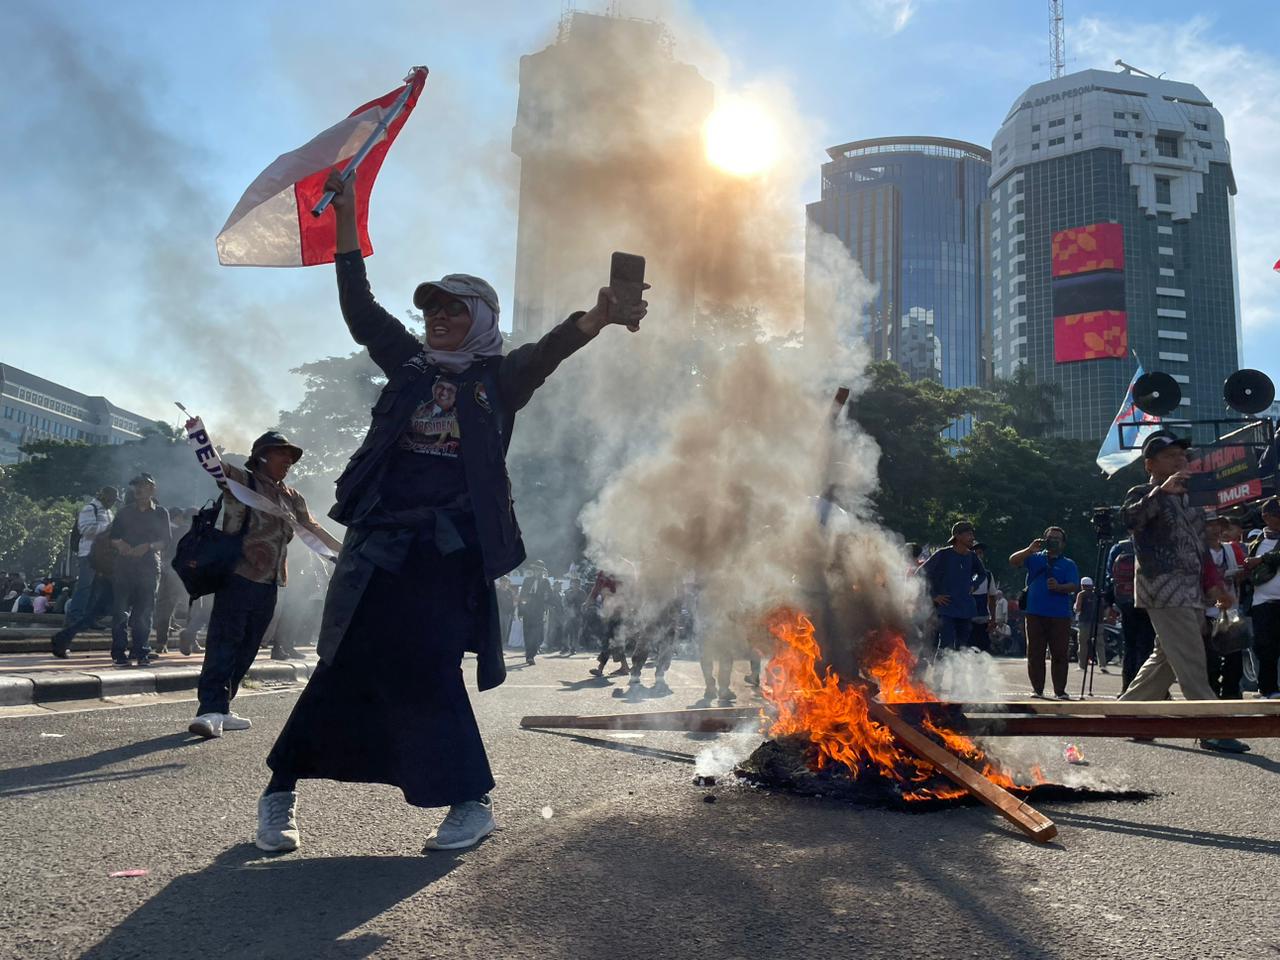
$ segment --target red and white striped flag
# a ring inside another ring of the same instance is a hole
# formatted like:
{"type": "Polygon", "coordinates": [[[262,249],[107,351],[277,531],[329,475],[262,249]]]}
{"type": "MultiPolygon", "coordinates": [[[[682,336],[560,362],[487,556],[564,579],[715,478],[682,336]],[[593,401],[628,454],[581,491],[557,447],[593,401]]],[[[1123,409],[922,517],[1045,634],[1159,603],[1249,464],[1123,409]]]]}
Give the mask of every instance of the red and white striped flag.
{"type": "Polygon", "coordinates": [[[219,262],[224,265],[274,266],[307,266],[333,262],[336,250],[336,223],[333,214],[312,217],[310,210],[324,195],[324,182],[332,169],[358,152],[408,88],[408,97],[399,113],[390,121],[384,134],[360,164],[357,181],[359,241],[364,256],[373,254],[367,226],[369,195],[386,154],[415,105],[428,75],[426,68],[415,68],[402,86],[356,109],[344,120],[324,131],[300,149],[279,156],[247,189],[225,223],[216,240],[219,262]]]}

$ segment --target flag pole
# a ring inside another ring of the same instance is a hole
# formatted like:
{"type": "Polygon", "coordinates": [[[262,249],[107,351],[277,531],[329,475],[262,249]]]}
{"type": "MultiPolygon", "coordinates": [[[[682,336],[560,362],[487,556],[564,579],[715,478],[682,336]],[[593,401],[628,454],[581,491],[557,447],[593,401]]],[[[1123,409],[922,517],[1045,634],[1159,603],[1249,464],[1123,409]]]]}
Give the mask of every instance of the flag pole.
{"type": "MultiPolygon", "coordinates": [[[[341,174],[344,184],[349,182],[355,171],[405,107],[413,88],[413,82],[418,74],[425,71],[426,67],[414,67],[405,80],[405,88],[377,124],[369,137],[355,154],[348,161],[341,174]]],[[[326,191],[311,211],[312,217],[319,217],[330,204],[335,195],[334,191],[326,191]]]]}

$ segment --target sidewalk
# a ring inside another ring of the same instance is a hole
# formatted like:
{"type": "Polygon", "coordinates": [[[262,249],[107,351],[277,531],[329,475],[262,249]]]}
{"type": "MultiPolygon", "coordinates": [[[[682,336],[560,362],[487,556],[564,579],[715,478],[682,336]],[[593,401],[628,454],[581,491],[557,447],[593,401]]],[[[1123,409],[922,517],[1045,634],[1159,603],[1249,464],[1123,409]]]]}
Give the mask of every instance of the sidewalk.
{"type": "MultiPolygon", "coordinates": [[[[73,649],[69,659],[57,659],[49,652],[0,653],[0,706],[25,706],[53,702],[95,700],[128,695],[170,693],[196,690],[203,658],[200,653],[187,657],[175,651],[163,655],[149,667],[118,667],[113,665],[108,650],[73,649]]],[[[269,650],[261,650],[247,677],[258,682],[288,683],[306,682],[318,661],[313,652],[307,652],[305,661],[272,661],[269,650]]]]}

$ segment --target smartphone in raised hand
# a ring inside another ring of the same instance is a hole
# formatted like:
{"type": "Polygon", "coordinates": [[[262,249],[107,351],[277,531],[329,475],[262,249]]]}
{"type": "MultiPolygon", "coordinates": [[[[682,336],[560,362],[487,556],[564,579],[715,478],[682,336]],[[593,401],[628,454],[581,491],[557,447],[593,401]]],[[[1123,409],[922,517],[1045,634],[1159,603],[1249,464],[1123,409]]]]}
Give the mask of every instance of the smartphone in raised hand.
{"type": "Polygon", "coordinates": [[[645,258],[638,255],[621,252],[612,253],[609,285],[622,307],[638,305],[643,298],[645,267],[645,258]]]}

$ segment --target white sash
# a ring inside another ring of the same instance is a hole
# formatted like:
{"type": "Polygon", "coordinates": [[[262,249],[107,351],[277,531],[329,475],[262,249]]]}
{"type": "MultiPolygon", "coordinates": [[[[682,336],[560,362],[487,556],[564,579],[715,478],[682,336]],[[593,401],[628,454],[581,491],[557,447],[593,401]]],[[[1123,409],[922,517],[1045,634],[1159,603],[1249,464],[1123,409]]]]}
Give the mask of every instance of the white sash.
{"type": "Polygon", "coordinates": [[[319,556],[327,560],[336,561],[338,555],[311,530],[300,523],[291,510],[252,490],[228,476],[200,418],[195,418],[195,422],[187,431],[188,442],[194,450],[198,463],[219,485],[224,487],[240,502],[247,507],[285,520],[299,539],[319,556]]]}

